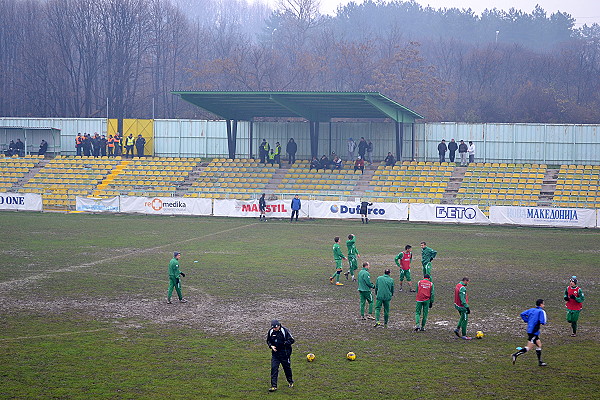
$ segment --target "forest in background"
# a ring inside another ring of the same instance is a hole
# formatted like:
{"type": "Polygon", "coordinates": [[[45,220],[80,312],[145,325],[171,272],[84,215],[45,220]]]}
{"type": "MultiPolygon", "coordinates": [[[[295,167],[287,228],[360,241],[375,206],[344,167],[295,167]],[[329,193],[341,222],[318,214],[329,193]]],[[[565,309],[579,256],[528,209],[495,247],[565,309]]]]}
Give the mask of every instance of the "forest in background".
{"type": "Polygon", "coordinates": [[[274,10],[262,3],[233,0],[0,0],[0,116],[7,117],[208,118],[212,116],[169,93],[173,90],[377,91],[425,116],[427,121],[574,123],[600,123],[600,27],[597,23],[576,29],[572,16],[559,12],[549,15],[539,6],[532,11],[491,9],[479,15],[464,9],[434,9],[409,1],[367,1],[339,7],[335,16],[321,15],[318,0],[280,0],[274,10]]]}

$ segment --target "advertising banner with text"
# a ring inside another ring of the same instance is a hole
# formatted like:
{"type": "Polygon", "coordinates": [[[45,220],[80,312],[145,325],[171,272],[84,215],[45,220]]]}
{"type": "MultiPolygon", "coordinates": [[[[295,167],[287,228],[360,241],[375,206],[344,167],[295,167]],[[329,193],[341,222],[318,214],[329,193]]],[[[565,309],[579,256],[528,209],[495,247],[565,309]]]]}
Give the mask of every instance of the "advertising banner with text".
{"type": "Polygon", "coordinates": [[[493,206],[490,209],[490,219],[492,223],[499,224],[509,224],[539,226],[566,227],[591,228],[596,226],[596,211],[591,209],[559,208],[527,207],[493,206]]]}
{"type": "MultiPolygon", "coordinates": [[[[319,201],[310,201],[309,217],[314,218],[323,218],[344,219],[361,218],[360,209],[360,202],[349,202],[319,201]]],[[[367,209],[367,218],[377,220],[408,220],[408,203],[372,203],[367,209]]]]}
{"type": "Polygon", "coordinates": [[[42,211],[42,196],[38,194],[28,193],[0,193],[0,210],[10,210],[33,211],[42,211]]]}
{"type": "Polygon", "coordinates": [[[138,213],[158,215],[211,215],[212,211],[212,200],[203,198],[162,197],[136,197],[120,196],[120,211],[126,213],[138,213]]]}
{"type": "Polygon", "coordinates": [[[488,224],[491,222],[476,205],[450,205],[415,203],[411,203],[409,219],[411,221],[452,223],[473,224],[488,224]]]}
{"type": "Polygon", "coordinates": [[[83,197],[76,196],[76,211],[93,212],[120,212],[119,203],[119,198],[118,196],[106,199],[83,197]]]}
{"type": "MultiPolygon", "coordinates": [[[[258,206],[258,200],[248,201],[229,199],[219,200],[215,198],[213,212],[215,216],[246,217],[258,217],[260,214],[258,206]]],[[[267,200],[266,205],[265,214],[267,218],[271,217],[276,218],[290,218],[291,214],[291,200],[267,200]]],[[[304,218],[308,216],[308,201],[301,201],[301,208],[299,214],[299,218],[304,218]]]]}

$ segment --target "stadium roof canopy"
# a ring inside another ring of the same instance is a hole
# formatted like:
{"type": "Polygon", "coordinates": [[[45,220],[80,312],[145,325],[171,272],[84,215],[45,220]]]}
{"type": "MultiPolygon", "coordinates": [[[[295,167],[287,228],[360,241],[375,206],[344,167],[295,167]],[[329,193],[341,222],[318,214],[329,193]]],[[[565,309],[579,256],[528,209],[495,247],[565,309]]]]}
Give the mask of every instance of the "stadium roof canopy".
{"type": "Polygon", "coordinates": [[[304,118],[310,122],[311,155],[318,156],[319,122],[329,122],[333,119],[393,119],[396,125],[396,152],[401,155],[404,123],[414,124],[416,120],[424,117],[377,92],[341,92],[291,91],[172,91],[175,95],[226,120],[227,122],[229,157],[236,158],[237,121],[250,121],[250,153],[252,153],[252,122],[254,118],[304,118]]]}
{"type": "Polygon", "coordinates": [[[298,117],[315,122],[327,122],[334,118],[355,118],[378,119],[390,118],[397,122],[411,123],[416,119],[423,119],[421,115],[377,92],[316,92],[308,91],[304,92],[286,91],[174,91],[172,93],[193,104],[227,120],[244,120],[249,121],[256,117],[266,117],[281,118],[298,117]]]}

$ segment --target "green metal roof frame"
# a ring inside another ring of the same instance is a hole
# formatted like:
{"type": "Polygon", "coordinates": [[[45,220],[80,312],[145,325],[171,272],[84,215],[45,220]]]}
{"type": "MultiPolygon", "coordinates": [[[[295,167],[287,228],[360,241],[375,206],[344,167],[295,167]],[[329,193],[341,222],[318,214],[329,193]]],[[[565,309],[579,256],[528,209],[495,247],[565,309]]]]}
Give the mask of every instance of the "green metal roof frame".
{"type": "Polygon", "coordinates": [[[172,93],[193,104],[227,120],[249,121],[256,117],[268,117],[281,118],[300,117],[310,121],[319,122],[327,122],[334,118],[390,118],[397,122],[411,123],[418,119],[424,119],[421,115],[377,92],[316,92],[306,91],[302,92],[290,91],[173,91],[172,93]]]}

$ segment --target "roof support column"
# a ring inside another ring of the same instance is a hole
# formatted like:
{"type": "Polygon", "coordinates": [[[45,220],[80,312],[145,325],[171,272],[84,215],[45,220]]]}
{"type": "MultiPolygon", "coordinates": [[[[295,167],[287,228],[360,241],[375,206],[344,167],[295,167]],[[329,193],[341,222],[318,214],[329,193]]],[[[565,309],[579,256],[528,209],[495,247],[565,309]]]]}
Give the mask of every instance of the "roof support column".
{"type": "Polygon", "coordinates": [[[248,158],[254,158],[253,151],[253,122],[251,119],[249,127],[249,154],[248,158]]]}
{"type": "Polygon", "coordinates": [[[319,129],[319,122],[311,121],[309,121],[310,127],[311,157],[317,157],[318,159],[318,151],[319,129]]]}
{"type": "Polygon", "coordinates": [[[228,147],[229,159],[235,159],[236,149],[237,130],[238,122],[237,120],[226,120],[227,131],[228,147]]]}
{"type": "Polygon", "coordinates": [[[401,163],[402,161],[403,142],[404,138],[404,126],[403,122],[397,122],[396,120],[395,125],[396,137],[396,157],[397,161],[401,163]]]}

